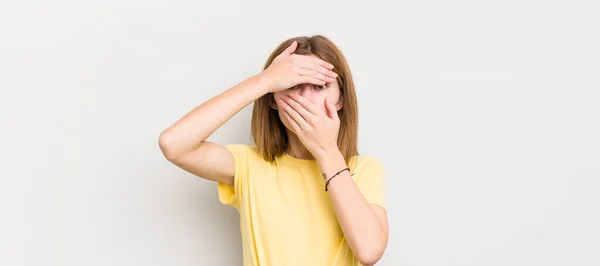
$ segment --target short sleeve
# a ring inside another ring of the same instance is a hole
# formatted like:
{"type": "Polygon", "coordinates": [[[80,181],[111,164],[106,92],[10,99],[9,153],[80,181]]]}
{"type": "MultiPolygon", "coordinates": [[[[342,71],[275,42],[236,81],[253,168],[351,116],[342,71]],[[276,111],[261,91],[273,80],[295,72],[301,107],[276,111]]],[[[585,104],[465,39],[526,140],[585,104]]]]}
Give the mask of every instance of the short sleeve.
{"type": "Polygon", "coordinates": [[[225,146],[232,154],[235,162],[235,169],[234,182],[233,186],[228,184],[219,182],[218,185],[218,196],[221,203],[232,206],[239,209],[240,201],[242,197],[243,190],[241,188],[244,181],[248,175],[248,150],[249,148],[247,144],[233,144],[225,146]]]}
{"type": "Polygon", "coordinates": [[[355,181],[359,190],[364,196],[368,203],[379,205],[385,208],[385,174],[383,166],[377,159],[370,157],[366,157],[364,164],[357,168],[355,179],[355,181]]]}

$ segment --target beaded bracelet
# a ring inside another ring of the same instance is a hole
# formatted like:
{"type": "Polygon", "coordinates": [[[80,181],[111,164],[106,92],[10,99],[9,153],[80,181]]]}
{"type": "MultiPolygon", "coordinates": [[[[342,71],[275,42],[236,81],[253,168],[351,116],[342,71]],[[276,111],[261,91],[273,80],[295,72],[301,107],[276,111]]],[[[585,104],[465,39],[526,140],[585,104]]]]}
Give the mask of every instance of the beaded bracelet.
{"type": "MultiPolygon", "coordinates": [[[[350,171],[350,169],[348,168],[344,168],[346,169],[343,169],[339,171],[331,177],[326,181],[325,190],[326,191],[328,191],[328,185],[331,180],[342,172],[346,170],[350,171]]],[[[323,177],[325,178],[325,173],[323,173],[323,177]]]]}

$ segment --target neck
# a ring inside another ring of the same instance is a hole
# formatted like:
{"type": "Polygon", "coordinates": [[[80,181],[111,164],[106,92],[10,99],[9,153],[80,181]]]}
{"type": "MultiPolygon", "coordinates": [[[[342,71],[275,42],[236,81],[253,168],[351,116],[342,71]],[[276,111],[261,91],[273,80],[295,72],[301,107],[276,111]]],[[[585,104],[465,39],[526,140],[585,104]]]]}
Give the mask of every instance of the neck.
{"type": "Polygon", "coordinates": [[[304,147],[304,146],[299,139],[297,135],[288,130],[287,132],[289,143],[288,141],[288,146],[286,152],[291,156],[299,159],[314,160],[315,158],[309,150],[304,147]]]}

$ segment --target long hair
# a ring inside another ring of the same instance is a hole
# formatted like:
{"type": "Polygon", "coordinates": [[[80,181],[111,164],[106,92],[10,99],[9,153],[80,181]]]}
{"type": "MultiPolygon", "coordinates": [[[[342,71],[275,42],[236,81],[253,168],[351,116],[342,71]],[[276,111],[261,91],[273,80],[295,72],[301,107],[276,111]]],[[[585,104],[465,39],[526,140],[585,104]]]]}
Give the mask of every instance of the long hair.
{"type": "MultiPolygon", "coordinates": [[[[266,69],[270,66],[274,59],[296,40],[298,44],[294,53],[301,55],[313,55],[334,65],[333,71],[338,74],[337,78],[343,103],[342,108],[337,112],[340,119],[340,126],[337,144],[347,164],[354,156],[359,155],[357,146],[358,124],[358,109],[355,88],[350,69],[344,56],[334,43],[322,35],[314,35],[310,37],[295,37],[282,42],[271,54],[263,68],[266,69]]],[[[277,110],[272,109],[269,104],[274,102],[273,93],[268,93],[254,102],[251,124],[251,133],[258,153],[262,155],[265,160],[272,162],[275,158],[285,153],[288,143],[288,138],[285,126],[280,119],[277,110]]]]}

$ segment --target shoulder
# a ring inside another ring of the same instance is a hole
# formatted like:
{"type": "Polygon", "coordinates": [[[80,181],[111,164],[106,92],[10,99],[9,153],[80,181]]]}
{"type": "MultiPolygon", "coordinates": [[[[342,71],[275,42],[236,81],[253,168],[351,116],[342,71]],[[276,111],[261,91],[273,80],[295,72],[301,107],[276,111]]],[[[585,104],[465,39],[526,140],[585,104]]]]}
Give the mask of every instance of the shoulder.
{"type": "Polygon", "coordinates": [[[365,198],[368,203],[384,206],[385,198],[385,176],[383,164],[380,160],[372,156],[356,156],[356,166],[353,172],[353,178],[358,188],[365,198]]]}
{"type": "Polygon", "coordinates": [[[251,145],[243,143],[236,143],[232,144],[226,145],[224,146],[228,148],[228,149],[245,150],[245,151],[252,148],[254,146],[252,145],[251,145]]]}
{"type": "Polygon", "coordinates": [[[356,156],[355,164],[350,168],[353,175],[353,178],[357,183],[360,187],[366,183],[372,183],[374,182],[379,183],[383,183],[385,176],[384,168],[382,162],[376,158],[372,156],[356,156]]]}
{"type": "Polygon", "coordinates": [[[375,157],[371,156],[363,155],[357,155],[356,157],[355,155],[355,159],[353,162],[354,170],[357,172],[372,172],[383,171],[383,165],[380,160],[375,157]]]}
{"type": "Polygon", "coordinates": [[[235,143],[233,144],[225,145],[225,147],[233,152],[244,153],[248,153],[248,154],[252,153],[256,153],[256,149],[255,145],[253,145],[242,143],[235,143]]]}
{"type": "Polygon", "coordinates": [[[255,144],[236,143],[234,144],[230,144],[225,146],[233,155],[236,161],[243,161],[253,163],[263,161],[262,156],[258,152],[255,144]]]}

